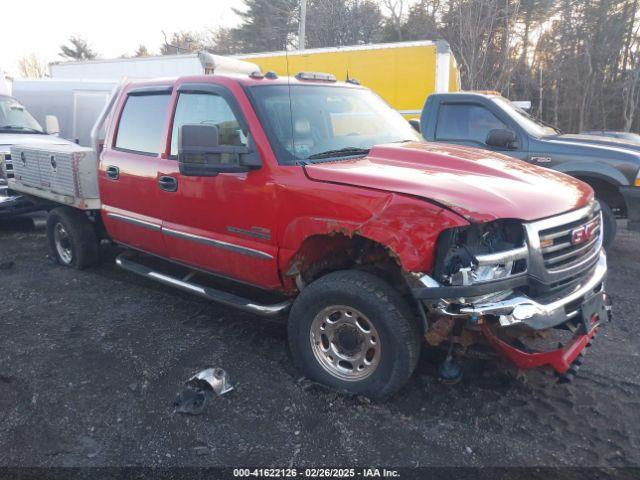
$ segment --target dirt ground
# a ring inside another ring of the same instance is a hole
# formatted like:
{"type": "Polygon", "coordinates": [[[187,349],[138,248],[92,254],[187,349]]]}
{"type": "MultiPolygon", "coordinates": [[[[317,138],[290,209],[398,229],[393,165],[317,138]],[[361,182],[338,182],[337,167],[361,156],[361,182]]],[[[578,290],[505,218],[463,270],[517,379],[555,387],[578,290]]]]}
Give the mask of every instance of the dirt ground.
{"type": "Polygon", "coordinates": [[[640,345],[635,305],[640,299],[640,235],[621,229],[615,248],[610,253],[609,290],[615,305],[614,322],[604,327],[587,355],[578,378],[570,385],[555,385],[552,378],[536,373],[517,380],[494,368],[479,369],[470,364],[461,383],[450,387],[437,381],[434,368],[425,355],[408,386],[387,403],[371,403],[308,386],[290,363],[283,322],[266,320],[206,302],[188,294],[165,288],[118,269],[111,261],[82,273],[54,265],[48,258],[42,219],[0,223],[0,466],[332,466],[372,465],[401,466],[640,466],[640,345]],[[174,414],[172,403],[187,378],[209,364],[227,369],[236,390],[225,396],[214,398],[200,417],[174,414]]]}

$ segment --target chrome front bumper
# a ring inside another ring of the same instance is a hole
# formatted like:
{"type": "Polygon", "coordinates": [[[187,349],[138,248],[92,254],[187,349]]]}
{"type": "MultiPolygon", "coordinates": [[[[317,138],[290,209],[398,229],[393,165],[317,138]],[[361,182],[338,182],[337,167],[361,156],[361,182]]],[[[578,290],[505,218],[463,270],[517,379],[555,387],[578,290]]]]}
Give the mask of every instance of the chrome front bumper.
{"type": "Polygon", "coordinates": [[[606,255],[603,250],[599,256],[598,260],[592,274],[563,297],[546,303],[540,303],[524,295],[520,295],[502,301],[473,305],[461,308],[459,313],[469,315],[473,318],[489,315],[498,316],[500,325],[505,326],[524,324],[536,330],[551,328],[564,322],[576,314],[576,312],[567,312],[565,307],[581,300],[585,301],[596,293],[596,288],[601,285],[606,275],[607,267],[606,255]]]}

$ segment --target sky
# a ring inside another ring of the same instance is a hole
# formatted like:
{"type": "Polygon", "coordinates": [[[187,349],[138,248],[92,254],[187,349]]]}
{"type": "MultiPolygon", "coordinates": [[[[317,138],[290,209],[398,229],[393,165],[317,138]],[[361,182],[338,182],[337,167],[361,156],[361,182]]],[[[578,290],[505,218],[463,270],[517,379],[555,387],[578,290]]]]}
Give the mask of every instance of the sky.
{"type": "Polygon", "coordinates": [[[236,26],[239,20],[231,8],[243,8],[243,0],[110,0],[106,1],[84,0],[18,0],[2,2],[2,39],[0,43],[0,67],[15,77],[19,77],[18,62],[24,56],[34,53],[45,63],[63,60],[58,55],[60,45],[67,42],[68,38],[73,35],[86,38],[91,48],[104,58],[111,58],[133,53],[141,43],[152,52],[157,53],[163,41],[162,29],[168,34],[181,30],[200,31],[221,26],[236,26]]]}

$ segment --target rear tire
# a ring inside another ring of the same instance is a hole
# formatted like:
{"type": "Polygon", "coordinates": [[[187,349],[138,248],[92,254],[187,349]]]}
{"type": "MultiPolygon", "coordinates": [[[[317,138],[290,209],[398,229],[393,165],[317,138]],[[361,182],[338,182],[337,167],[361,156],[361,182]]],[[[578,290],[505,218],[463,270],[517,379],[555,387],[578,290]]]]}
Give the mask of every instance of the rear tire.
{"type": "Polygon", "coordinates": [[[61,265],[81,270],[96,264],[99,258],[99,242],[92,224],[83,211],[65,207],[57,207],[49,212],[47,219],[47,233],[50,252],[55,261],[61,265]]]}
{"type": "Polygon", "coordinates": [[[616,218],[614,213],[607,203],[600,199],[597,199],[601,209],[603,222],[602,229],[603,227],[603,246],[606,250],[610,248],[614,243],[617,231],[617,223],[616,218]]]}
{"type": "Polygon", "coordinates": [[[288,337],[294,363],[308,378],[336,389],[379,399],[388,397],[395,393],[408,381],[418,362],[420,347],[420,334],[410,309],[396,290],[378,277],[362,271],[346,270],[331,273],[315,281],[303,290],[294,303],[288,321],[288,337]]]}

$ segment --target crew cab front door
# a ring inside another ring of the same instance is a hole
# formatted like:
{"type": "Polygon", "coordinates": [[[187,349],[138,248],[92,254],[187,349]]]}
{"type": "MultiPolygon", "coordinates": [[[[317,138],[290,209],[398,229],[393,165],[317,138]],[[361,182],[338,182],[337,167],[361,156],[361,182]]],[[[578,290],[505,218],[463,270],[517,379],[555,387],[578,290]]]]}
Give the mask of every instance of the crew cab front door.
{"type": "Polygon", "coordinates": [[[183,124],[206,124],[218,126],[219,145],[238,146],[247,145],[250,131],[239,106],[231,92],[224,86],[207,83],[203,84],[183,85],[178,88],[170,135],[168,160],[159,176],[175,180],[175,189],[160,190],[160,206],[163,212],[162,229],[168,256],[173,260],[238,280],[268,288],[276,288],[281,285],[277,267],[277,244],[273,227],[276,213],[270,202],[274,201],[275,188],[264,168],[244,173],[221,173],[215,176],[188,176],[180,174],[178,160],[178,131],[183,124]]]}
{"type": "Polygon", "coordinates": [[[486,106],[479,103],[467,102],[443,102],[438,107],[438,111],[435,130],[435,141],[449,143],[485,149],[502,153],[523,160],[527,159],[528,153],[524,147],[524,139],[519,137],[516,148],[507,150],[490,147],[486,143],[487,136],[491,131],[500,129],[509,130],[514,130],[507,122],[500,118],[486,106]]]}
{"type": "Polygon", "coordinates": [[[99,172],[99,182],[102,205],[102,219],[111,238],[120,243],[150,253],[163,256],[165,252],[165,245],[161,230],[163,210],[159,202],[158,171],[165,160],[160,157],[164,149],[163,141],[167,124],[172,86],[159,86],[141,87],[128,91],[115,112],[117,122],[113,137],[101,154],[99,172]]]}

